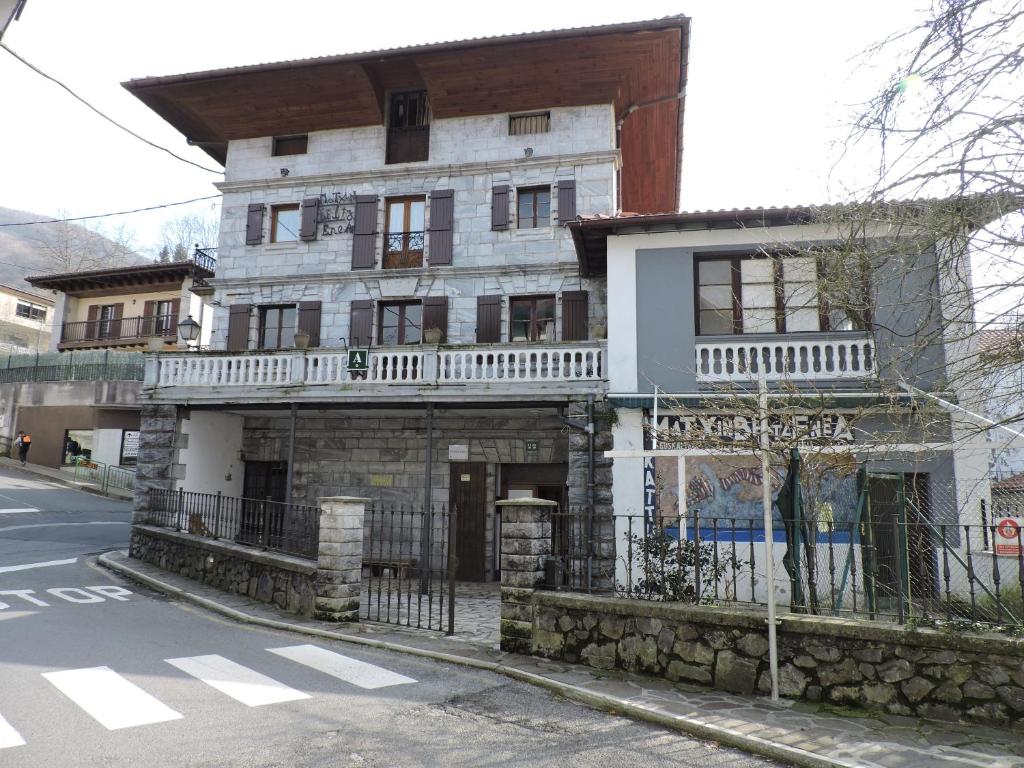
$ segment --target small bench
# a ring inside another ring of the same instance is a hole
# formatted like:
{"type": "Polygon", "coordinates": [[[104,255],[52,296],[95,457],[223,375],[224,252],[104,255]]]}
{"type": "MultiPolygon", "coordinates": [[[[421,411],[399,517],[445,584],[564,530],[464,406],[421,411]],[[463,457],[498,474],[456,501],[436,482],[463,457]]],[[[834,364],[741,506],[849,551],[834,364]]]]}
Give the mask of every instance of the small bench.
{"type": "Polygon", "coordinates": [[[385,569],[392,572],[399,579],[404,579],[409,575],[409,571],[416,568],[417,560],[413,559],[364,558],[362,564],[364,568],[369,568],[372,576],[383,577],[385,569]]]}

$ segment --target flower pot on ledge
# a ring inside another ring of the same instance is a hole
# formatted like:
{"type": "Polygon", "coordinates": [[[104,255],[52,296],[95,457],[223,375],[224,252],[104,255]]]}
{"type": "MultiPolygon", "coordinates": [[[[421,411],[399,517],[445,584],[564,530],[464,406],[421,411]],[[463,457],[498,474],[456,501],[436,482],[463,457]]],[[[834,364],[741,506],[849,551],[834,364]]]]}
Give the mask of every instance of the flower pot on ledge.
{"type": "Polygon", "coordinates": [[[309,333],[304,331],[297,331],[294,335],[294,344],[297,349],[306,349],[309,347],[310,339],[311,338],[309,333]]]}
{"type": "Polygon", "coordinates": [[[423,342],[424,344],[435,345],[440,344],[442,337],[442,332],[440,328],[424,328],[422,336],[423,342]]]}

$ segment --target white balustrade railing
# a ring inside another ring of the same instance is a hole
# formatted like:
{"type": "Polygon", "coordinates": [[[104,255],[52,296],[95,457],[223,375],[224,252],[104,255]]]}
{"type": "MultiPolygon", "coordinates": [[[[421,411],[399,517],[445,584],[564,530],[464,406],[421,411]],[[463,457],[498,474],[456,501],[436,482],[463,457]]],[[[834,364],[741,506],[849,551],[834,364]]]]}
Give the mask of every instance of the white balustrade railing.
{"type": "Polygon", "coordinates": [[[370,350],[365,371],[349,371],[347,351],[290,351],[262,354],[232,354],[156,355],[147,360],[145,387],[197,386],[316,385],[344,383],[391,384],[464,384],[474,382],[540,382],[599,381],[605,378],[603,352],[601,345],[562,347],[550,345],[536,346],[513,344],[497,346],[470,346],[459,348],[406,347],[370,350]]]}
{"type": "Polygon", "coordinates": [[[804,339],[789,337],[784,339],[767,341],[731,341],[697,342],[695,352],[696,375],[699,382],[726,382],[749,381],[757,378],[762,366],[767,380],[843,380],[873,377],[876,371],[874,341],[868,337],[804,339]]]}

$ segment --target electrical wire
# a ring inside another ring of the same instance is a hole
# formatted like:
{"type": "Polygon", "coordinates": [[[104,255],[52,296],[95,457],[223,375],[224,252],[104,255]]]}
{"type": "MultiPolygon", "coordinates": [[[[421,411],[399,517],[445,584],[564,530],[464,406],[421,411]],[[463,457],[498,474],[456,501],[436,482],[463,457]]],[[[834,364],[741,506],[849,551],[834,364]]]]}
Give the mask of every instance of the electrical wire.
{"type": "Polygon", "coordinates": [[[166,153],[183,162],[210,173],[223,174],[222,170],[212,169],[183,157],[166,148],[155,143],[143,137],[115,120],[90,103],[64,83],[39,69],[5,44],[0,41],[0,47],[31,70],[60,87],[99,116],[140,141],[154,148],[166,153]]]}
{"type": "Polygon", "coordinates": [[[222,197],[220,194],[216,194],[183,201],[174,202],[129,210],[100,214],[59,219],[50,219],[22,222],[0,223],[0,228],[57,223],[72,222],[145,212],[209,200],[222,197]]]}

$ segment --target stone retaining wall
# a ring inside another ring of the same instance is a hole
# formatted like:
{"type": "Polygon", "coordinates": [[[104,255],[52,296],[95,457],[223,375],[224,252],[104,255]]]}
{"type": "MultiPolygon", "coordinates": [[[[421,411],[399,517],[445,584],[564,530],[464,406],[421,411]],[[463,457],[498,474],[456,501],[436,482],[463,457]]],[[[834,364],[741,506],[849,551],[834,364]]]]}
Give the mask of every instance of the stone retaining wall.
{"type": "Polygon", "coordinates": [[[150,526],[136,525],[132,528],[130,556],[233,594],[241,594],[265,603],[273,604],[289,612],[307,616],[312,615],[317,588],[317,563],[281,554],[260,551],[226,542],[202,538],[186,533],[150,526]]]}
{"type": "MultiPolygon", "coordinates": [[[[981,636],[951,635],[937,631],[819,617],[784,616],[778,626],[780,695],[788,697],[942,720],[966,720],[1024,728],[1024,640],[992,635],[981,636]]],[[[606,669],[617,668],[660,675],[674,681],[699,684],[737,693],[767,693],[770,689],[766,619],[763,613],[725,608],[658,603],[536,590],[532,595],[533,611],[531,650],[535,655],[606,669]]]]}

